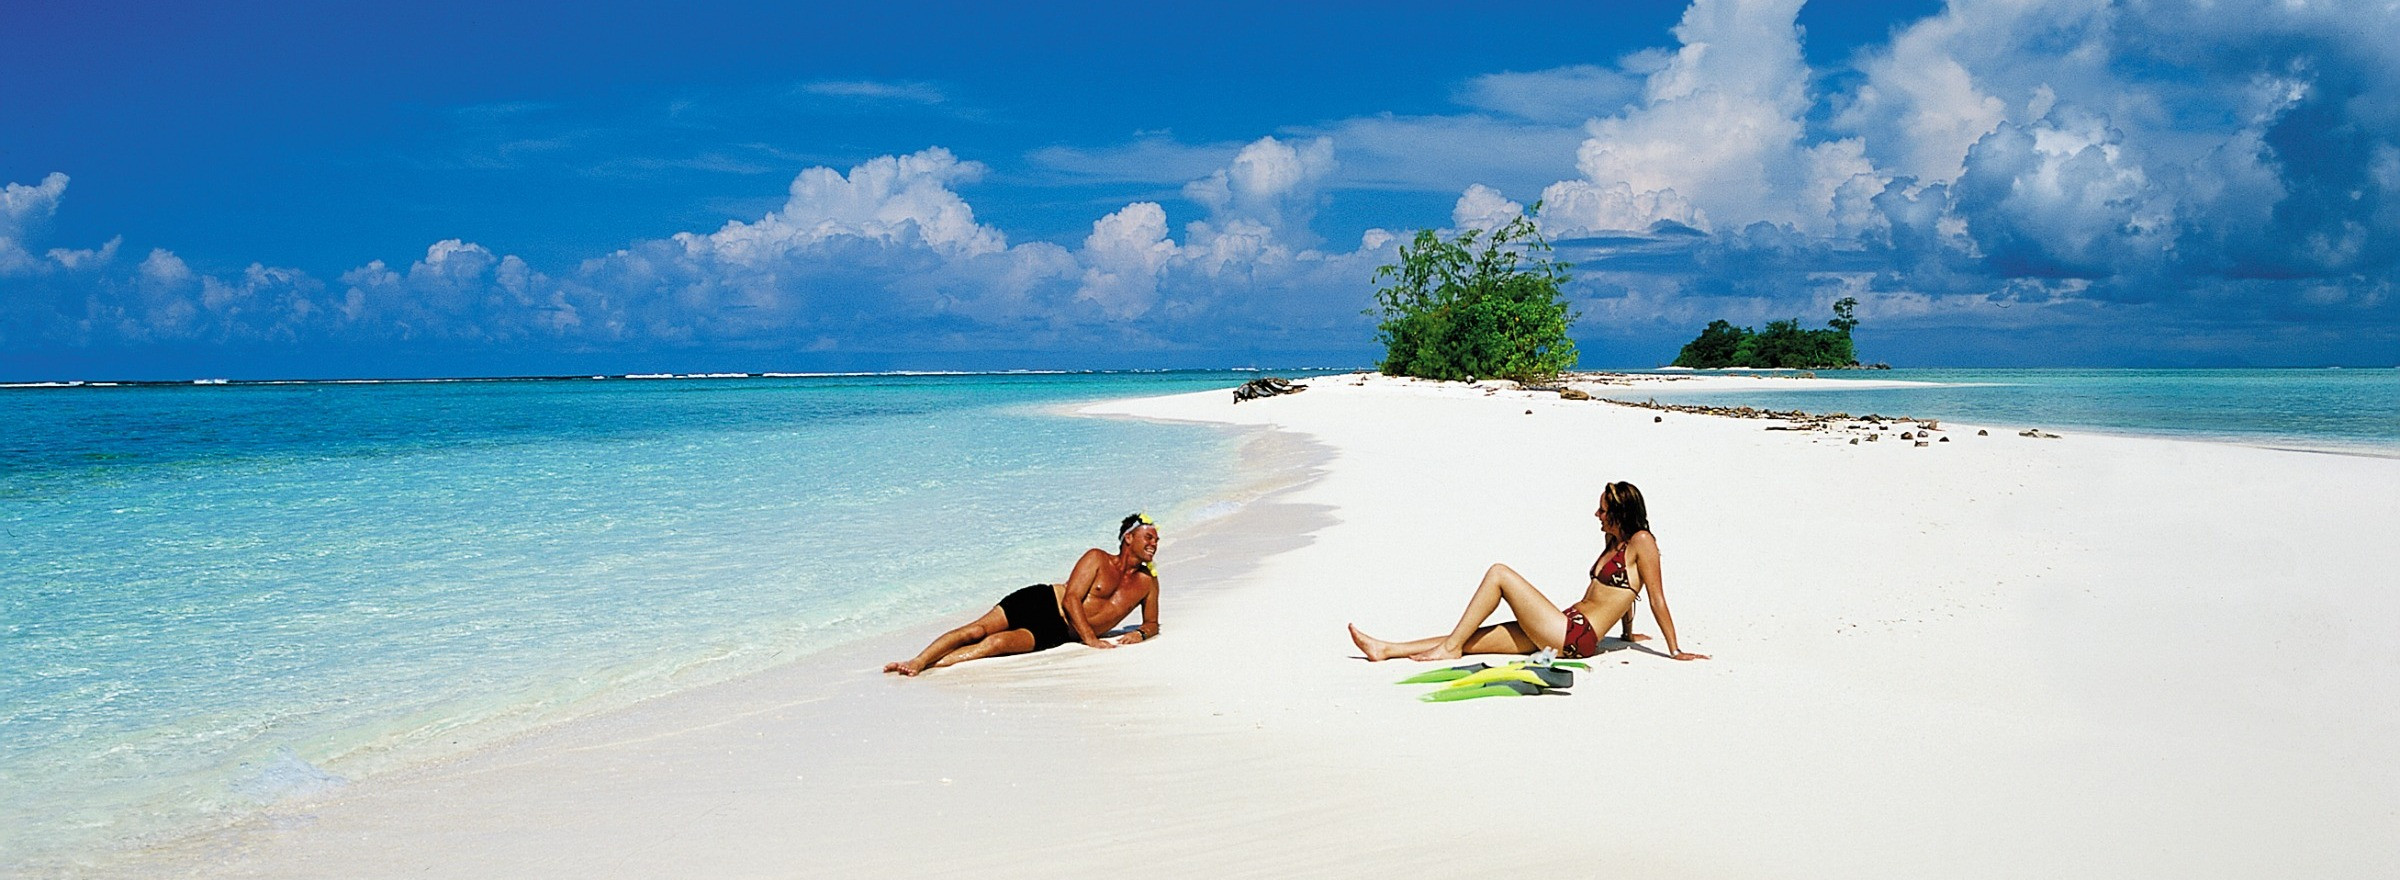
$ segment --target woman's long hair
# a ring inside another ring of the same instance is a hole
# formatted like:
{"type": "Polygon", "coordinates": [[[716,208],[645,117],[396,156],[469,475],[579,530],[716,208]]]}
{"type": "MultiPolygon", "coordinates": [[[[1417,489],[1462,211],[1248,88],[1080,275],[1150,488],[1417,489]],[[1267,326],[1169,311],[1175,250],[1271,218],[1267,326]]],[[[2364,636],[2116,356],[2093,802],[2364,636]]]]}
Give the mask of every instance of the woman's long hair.
{"type": "Polygon", "coordinates": [[[1638,532],[1650,529],[1645,500],[1639,489],[1629,482],[1618,481],[1607,484],[1602,497],[1608,510],[1606,516],[1610,534],[1608,542],[1612,548],[1618,541],[1628,539],[1638,532]]]}

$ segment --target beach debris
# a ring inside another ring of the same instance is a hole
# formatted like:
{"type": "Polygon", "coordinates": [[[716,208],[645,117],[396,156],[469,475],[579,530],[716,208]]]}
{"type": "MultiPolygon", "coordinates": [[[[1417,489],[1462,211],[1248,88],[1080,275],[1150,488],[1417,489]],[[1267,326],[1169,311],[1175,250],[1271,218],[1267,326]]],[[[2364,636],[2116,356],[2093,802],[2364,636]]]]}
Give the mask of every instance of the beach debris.
{"type": "Polygon", "coordinates": [[[1234,401],[1238,403],[1254,399],[1301,392],[1307,390],[1307,386],[1296,384],[1282,378],[1269,376],[1250,380],[1233,391],[1234,401]]]}
{"type": "Polygon", "coordinates": [[[1561,399],[1570,400],[1588,400],[1592,399],[1589,393],[1570,387],[1557,389],[1557,394],[1561,399]]]}
{"type": "MultiPolygon", "coordinates": [[[[1912,430],[1900,432],[1900,439],[1907,441],[1932,440],[1939,427],[1938,420],[1899,416],[1888,417],[1875,413],[1856,416],[1840,411],[1817,414],[1799,410],[1782,411],[1744,406],[1718,406],[1659,403],[1655,398],[1637,402],[1610,398],[1592,398],[1599,401],[1620,406],[1732,418],[1762,418],[1788,422],[1789,426],[1767,428],[1767,430],[1849,433],[1854,446],[1860,434],[1868,441],[1880,441],[1880,435],[1894,428],[1907,427],[1912,430]]],[[[1653,423],[1663,423],[1663,416],[1653,416],[1653,423]]]]}
{"type": "Polygon", "coordinates": [[[2059,439],[2059,435],[2043,431],[2039,429],[2028,429],[2023,431],[2019,432],[2019,436],[2032,438],[2045,439],[2059,439]]]}

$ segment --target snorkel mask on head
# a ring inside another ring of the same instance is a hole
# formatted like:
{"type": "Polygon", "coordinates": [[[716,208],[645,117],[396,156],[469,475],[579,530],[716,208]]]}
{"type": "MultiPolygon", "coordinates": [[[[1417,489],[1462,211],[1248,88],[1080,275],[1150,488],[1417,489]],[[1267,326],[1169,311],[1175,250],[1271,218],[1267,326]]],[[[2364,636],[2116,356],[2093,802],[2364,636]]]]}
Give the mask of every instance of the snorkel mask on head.
{"type": "Polygon", "coordinates": [[[1147,526],[1155,528],[1155,522],[1145,513],[1137,513],[1128,516],[1121,521],[1119,533],[1120,541],[1136,529],[1147,526]]]}

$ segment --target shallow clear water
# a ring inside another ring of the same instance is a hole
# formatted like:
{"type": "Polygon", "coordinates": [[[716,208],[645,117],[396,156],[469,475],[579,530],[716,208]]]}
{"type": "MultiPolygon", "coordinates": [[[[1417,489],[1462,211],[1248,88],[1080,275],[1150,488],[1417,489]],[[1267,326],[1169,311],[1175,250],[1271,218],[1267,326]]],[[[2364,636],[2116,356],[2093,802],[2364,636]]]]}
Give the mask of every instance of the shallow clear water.
{"type": "Polygon", "coordinates": [[[116,844],[203,826],[260,805],[625,702],[754,670],[809,651],[988,601],[1021,584],[1061,578],[1076,549],[1110,543],[1118,516],[1145,509],[1172,525],[1228,490],[1236,437],[1210,428],[1057,416],[1061,402],[1234,386],[1250,374],[1227,373],[84,388],[0,390],[0,763],[0,874],[79,861],[116,844]]]}
{"type": "Polygon", "coordinates": [[[1907,388],[1652,393],[1646,389],[1633,397],[1683,403],[1702,402],[1818,412],[1880,413],[2018,428],[2072,428],[2383,454],[2400,454],[2400,369],[2189,369],[2167,370],[2091,369],[1897,369],[1886,371],[1827,371],[1817,376],[1842,381],[1904,380],[1939,384],[1907,388]]]}

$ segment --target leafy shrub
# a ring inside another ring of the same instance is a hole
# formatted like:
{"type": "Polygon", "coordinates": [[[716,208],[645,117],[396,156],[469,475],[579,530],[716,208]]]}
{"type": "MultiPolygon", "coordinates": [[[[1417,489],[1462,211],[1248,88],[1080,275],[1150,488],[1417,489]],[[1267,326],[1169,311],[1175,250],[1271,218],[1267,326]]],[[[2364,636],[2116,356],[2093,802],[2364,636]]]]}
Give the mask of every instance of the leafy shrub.
{"type": "Polygon", "coordinates": [[[1486,377],[1532,382],[1548,380],[1576,364],[1578,353],[1567,331],[1575,317],[1561,293],[1570,265],[1549,260],[1550,247],[1529,216],[1519,216],[1487,234],[1472,229],[1447,242],[1431,230],[1422,230],[1401,251],[1399,264],[1379,267],[1374,278],[1392,283],[1376,291],[1381,316],[1377,336],[1387,349],[1379,370],[1386,374],[1446,380],[1486,377]]]}

